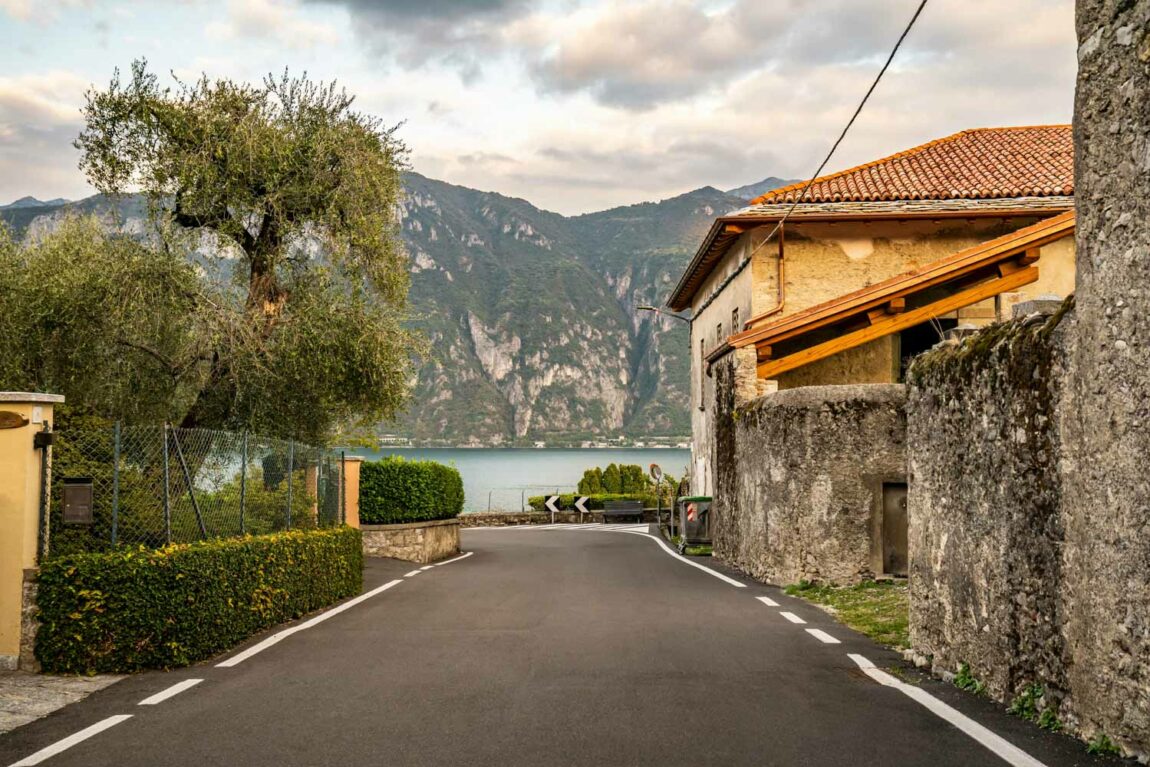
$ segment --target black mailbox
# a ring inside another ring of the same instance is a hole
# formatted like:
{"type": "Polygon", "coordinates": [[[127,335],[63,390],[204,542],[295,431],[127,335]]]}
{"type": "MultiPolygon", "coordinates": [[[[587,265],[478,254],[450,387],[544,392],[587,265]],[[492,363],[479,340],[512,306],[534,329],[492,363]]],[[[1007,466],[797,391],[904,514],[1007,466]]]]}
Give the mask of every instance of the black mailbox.
{"type": "Polygon", "coordinates": [[[63,522],[67,525],[93,525],[93,508],[94,490],[92,478],[63,478],[63,522]]]}

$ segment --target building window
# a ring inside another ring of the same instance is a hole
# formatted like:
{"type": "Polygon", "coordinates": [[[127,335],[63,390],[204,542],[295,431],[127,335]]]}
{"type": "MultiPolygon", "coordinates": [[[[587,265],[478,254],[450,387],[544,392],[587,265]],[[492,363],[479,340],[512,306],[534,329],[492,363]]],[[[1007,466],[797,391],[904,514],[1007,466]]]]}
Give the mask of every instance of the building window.
{"type": "Polygon", "coordinates": [[[717,327],[716,346],[721,345],[725,339],[724,340],[723,323],[718,323],[717,327]]]}
{"type": "Polygon", "coordinates": [[[738,333],[742,330],[739,322],[739,308],[737,307],[732,310],[732,333],[738,333]]]}

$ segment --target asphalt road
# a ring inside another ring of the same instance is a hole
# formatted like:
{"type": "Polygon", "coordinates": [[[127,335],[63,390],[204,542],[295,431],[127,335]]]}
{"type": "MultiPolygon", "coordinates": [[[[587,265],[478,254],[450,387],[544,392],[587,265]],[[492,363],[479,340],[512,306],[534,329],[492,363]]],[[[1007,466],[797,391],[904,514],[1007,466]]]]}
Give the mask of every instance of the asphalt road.
{"type": "Polygon", "coordinates": [[[672,556],[654,538],[613,529],[508,529],[464,531],[464,547],[472,556],[427,570],[388,560],[369,561],[367,591],[399,582],[273,644],[261,636],[235,652],[193,668],[134,676],[39,721],[0,737],[0,765],[18,764],[95,725],[107,728],[45,759],[44,765],[98,767],[245,765],[532,765],[929,765],[933,767],[1016,764],[1101,765],[1071,738],[1049,734],[1005,714],[1001,708],[905,670],[899,659],[806,604],[705,561],[727,581],[672,556]],[[972,736],[939,715],[938,701],[954,707],[972,736]],[[153,705],[139,702],[193,679],[203,680],[153,705]],[[861,669],[862,659],[895,674],[861,669]],[[231,668],[216,664],[241,657],[231,668]]]}

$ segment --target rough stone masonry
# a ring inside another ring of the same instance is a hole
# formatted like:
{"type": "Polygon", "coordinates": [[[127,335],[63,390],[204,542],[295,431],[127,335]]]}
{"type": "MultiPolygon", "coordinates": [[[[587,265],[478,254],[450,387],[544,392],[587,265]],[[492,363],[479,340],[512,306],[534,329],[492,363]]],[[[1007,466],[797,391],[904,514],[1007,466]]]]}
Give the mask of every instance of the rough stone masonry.
{"type": "Polygon", "coordinates": [[[1064,467],[1066,619],[1068,677],[1085,734],[1103,732],[1130,751],[1150,755],[1150,358],[1150,0],[1078,0],[1076,9],[1079,65],[1075,111],[1077,234],[1077,331],[1070,362],[1070,378],[1063,407],[1063,434],[1068,447],[1064,467]]]}

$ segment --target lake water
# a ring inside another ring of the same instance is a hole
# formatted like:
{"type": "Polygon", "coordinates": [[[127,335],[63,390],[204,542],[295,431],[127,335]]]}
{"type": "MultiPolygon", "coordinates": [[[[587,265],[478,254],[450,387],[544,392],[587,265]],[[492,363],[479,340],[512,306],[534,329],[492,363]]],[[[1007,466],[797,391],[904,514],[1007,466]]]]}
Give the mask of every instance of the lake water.
{"type": "Polygon", "coordinates": [[[585,470],[596,466],[605,467],[609,464],[638,464],[646,470],[650,463],[656,463],[678,480],[685,472],[690,460],[690,451],[686,449],[643,449],[633,448],[605,449],[541,449],[519,448],[498,449],[474,448],[404,448],[399,447],[370,451],[348,451],[370,460],[386,455],[399,455],[416,460],[431,460],[454,466],[460,471],[464,483],[466,511],[485,511],[489,508],[502,511],[518,511],[525,506],[527,497],[556,492],[574,492],[585,470]]]}

